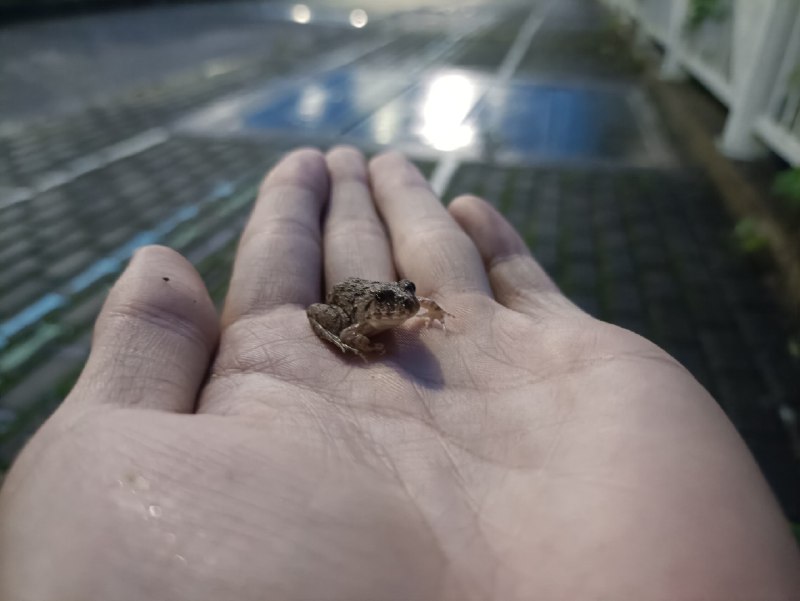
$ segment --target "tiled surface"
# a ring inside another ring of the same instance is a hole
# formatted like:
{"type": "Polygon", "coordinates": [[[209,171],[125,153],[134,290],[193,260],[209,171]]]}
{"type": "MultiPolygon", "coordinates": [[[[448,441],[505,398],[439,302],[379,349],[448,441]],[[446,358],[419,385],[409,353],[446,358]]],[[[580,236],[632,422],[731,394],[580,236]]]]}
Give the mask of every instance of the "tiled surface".
{"type": "MultiPolygon", "coordinates": [[[[798,463],[779,410],[798,409],[798,366],[786,351],[787,326],[769,292],[731,247],[730,224],[706,178],[653,152],[654,131],[640,109],[647,102],[638,84],[636,63],[598,5],[590,0],[560,0],[552,2],[510,82],[495,78],[527,15],[548,5],[543,1],[520,6],[495,3],[468,10],[402,12],[357,31],[342,21],[343,3],[305,26],[287,21],[280,5],[240,4],[223,18],[217,6],[167,8],[185,21],[164,26],[162,8],[146,11],[127,30],[116,16],[21,26],[1,41],[0,64],[0,461],[5,467],[27,437],[64,397],[87,355],[91,326],[110,285],[136,247],[155,241],[175,247],[197,265],[217,303],[224,295],[237,237],[249,210],[259,178],[286,148],[310,141],[324,147],[341,138],[361,144],[370,152],[383,145],[407,149],[418,159],[455,151],[463,162],[446,192],[448,199],[461,192],[480,193],[495,203],[524,234],[535,254],[567,294],[586,311],[652,339],[680,359],[715,396],[743,435],[791,518],[800,520],[798,463]],[[57,62],[37,40],[63,41],[57,62]],[[188,36],[183,49],[173,42],[178,29],[188,36]],[[155,48],[163,52],[164,64],[152,64],[155,48]],[[40,77],[20,80],[21,66],[40,77]]],[[[436,163],[419,163],[429,176],[436,163]]]]}
{"type": "Polygon", "coordinates": [[[255,57],[279,65],[335,48],[343,39],[341,21],[319,23],[313,28],[285,20],[291,6],[282,3],[236,2],[232,3],[204,3],[186,6],[152,6],[145,10],[131,9],[68,19],[21,23],[4,30],[0,40],[0,121],[34,117],[44,113],[58,114],[83,106],[87,100],[109,100],[118,94],[157,82],[169,85],[197,71],[220,74],[245,68],[255,57]]]}
{"type": "Polygon", "coordinates": [[[509,153],[537,158],[566,161],[580,159],[633,161],[648,153],[639,132],[638,118],[629,103],[625,88],[619,89],[610,88],[598,89],[586,86],[574,86],[524,82],[517,82],[496,90],[479,106],[476,118],[480,130],[490,133],[497,144],[509,153]]]}

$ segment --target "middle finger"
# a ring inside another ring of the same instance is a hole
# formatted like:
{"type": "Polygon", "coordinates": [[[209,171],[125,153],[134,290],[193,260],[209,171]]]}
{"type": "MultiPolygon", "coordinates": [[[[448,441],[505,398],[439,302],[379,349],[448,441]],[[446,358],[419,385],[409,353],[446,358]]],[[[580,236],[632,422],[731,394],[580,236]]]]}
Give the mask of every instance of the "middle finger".
{"type": "Polygon", "coordinates": [[[365,159],[359,151],[350,147],[337,147],[329,152],[326,157],[331,183],[331,196],[323,234],[326,291],[350,276],[381,281],[395,281],[395,272],[387,234],[376,212],[369,187],[365,159]]]}

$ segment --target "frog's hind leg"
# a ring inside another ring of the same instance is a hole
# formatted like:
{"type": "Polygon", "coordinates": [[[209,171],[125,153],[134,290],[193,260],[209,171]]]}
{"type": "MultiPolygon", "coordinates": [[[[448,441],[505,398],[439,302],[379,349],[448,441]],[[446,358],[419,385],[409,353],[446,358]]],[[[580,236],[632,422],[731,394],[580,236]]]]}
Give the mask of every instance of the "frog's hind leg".
{"type": "Polygon", "coordinates": [[[352,352],[364,358],[364,355],[357,349],[343,342],[333,331],[340,331],[342,323],[346,321],[347,317],[340,308],[329,305],[315,303],[308,307],[306,312],[311,326],[317,336],[334,344],[344,353],[352,352]]]}
{"type": "Polygon", "coordinates": [[[321,338],[335,344],[343,353],[352,352],[359,355],[362,355],[358,350],[342,342],[340,338],[330,332],[317,323],[311,322],[312,327],[317,335],[321,338]]]}

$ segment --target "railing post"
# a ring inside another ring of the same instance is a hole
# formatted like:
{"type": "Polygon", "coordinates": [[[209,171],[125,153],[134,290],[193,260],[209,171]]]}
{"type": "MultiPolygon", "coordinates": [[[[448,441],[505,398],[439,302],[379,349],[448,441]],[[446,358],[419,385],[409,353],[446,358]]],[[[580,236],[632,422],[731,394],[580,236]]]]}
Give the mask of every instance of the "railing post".
{"type": "Polygon", "coordinates": [[[792,23],[792,0],[773,0],[757,2],[750,0],[736,0],[734,16],[734,27],[731,77],[732,81],[732,96],[727,121],[718,145],[723,154],[732,158],[746,160],[762,155],[765,150],[754,134],[754,124],[769,100],[769,94],[777,73],[792,23]],[[751,41],[743,39],[745,32],[751,41]]]}
{"type": "Polygon", "coordinates": [[[667,80],[677,80],[685,78],[686,74],[681,65],[681,57],[683,41],[683,33],[688,12],[689,0],[672,0],[669,26],[667,34],[664,57],[660,71],[660,78],[667,80]]]}

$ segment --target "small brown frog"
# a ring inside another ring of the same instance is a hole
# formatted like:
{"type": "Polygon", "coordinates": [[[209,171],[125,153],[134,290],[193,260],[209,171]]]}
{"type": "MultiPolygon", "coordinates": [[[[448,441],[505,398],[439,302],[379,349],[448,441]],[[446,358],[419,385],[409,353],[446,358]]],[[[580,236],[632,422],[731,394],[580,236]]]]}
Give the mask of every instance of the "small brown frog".
{"type": "Polygon", "coordinates": [[[315,303],[308,307],[307,315],[314,332],[321,338],[337,345],[342,352],[350,351],[364,358],[366,353],[384,353],[383,344],[372,342],[369,337],[381,332],[398,326],[416,315],[422,307],[426,312],[420,316],[429,324],[436,319],[444,326],[445,315],[450,315],[431,299],[415,296],[416,285],[405,278],[395,283],[372,281],[351,277],[333,287],[327,296],[326,303],[315,303]]]}

